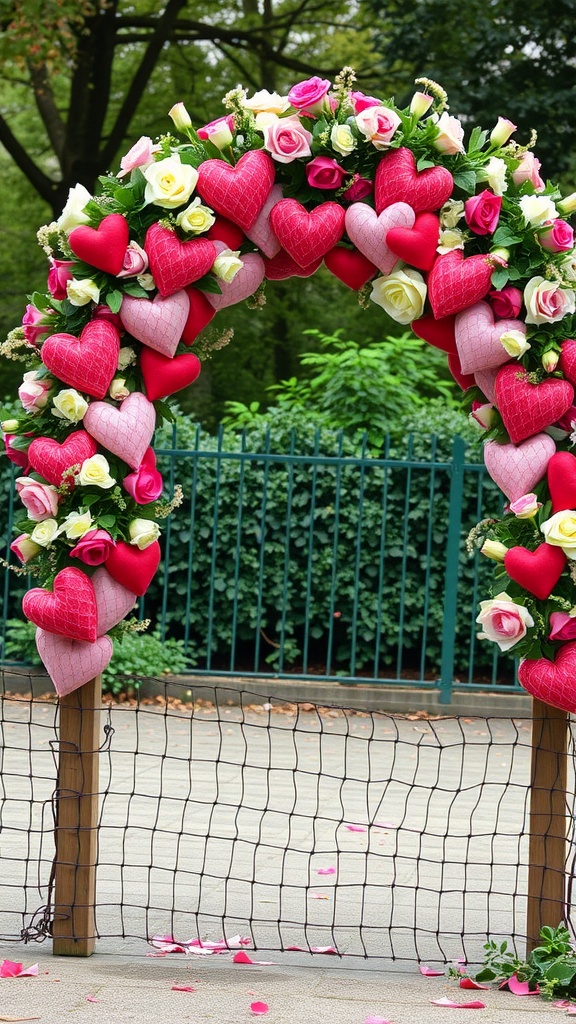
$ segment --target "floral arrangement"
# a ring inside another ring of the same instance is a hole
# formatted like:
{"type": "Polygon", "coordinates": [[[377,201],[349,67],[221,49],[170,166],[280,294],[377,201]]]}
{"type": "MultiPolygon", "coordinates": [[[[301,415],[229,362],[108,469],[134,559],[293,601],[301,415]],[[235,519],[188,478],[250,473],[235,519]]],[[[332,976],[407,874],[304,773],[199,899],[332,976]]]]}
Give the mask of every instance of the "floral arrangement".
{"type": "Polygon", "coordinates": [[[575,250],[569,216],[576,208],[576,193],[563,199],[556,185],[543,181],[531,138],[524,146],[512,139],[516,127],[502,116],[489,133],[475,127],[465,145],[462,123],[449,113],[444,89],[424,78],[406,108],[356,90],[353,70],[345,68],[332,83],[317,76],[297,84],[284,96],[262,90],[251,97],[239,86],[223,99],[227,113],[196,131],[182,102],[169,111],[179,137],[141,138],[121,160],[119,172],[101,178],[98,197],[76,184],[58,221],[40,229],[39,240],[50,260],[47,293],[31,295],[23,321],[1,348],[4,354],[28,364],[19,393],[23,413],[2,423],[6,453],[23,470],[15,486],[25,510],[12,549],[39,584],[24,596],[24,614],[37,625],[38,650],[60,694],[75,688],[103,669],[112,654],[112,639],[158,567],[160,522],[182,498],[165,501],[151,443],[157,419],[170,413],[163,400],[198,378],[202,360],[229,340],[229,333],[212,342],[204,331],[218,310],[247,298],[254,308],[263,302],[265,281],[312,275],[322,263],[365,303],[373,300],[397,321],[447,353],[450,370],[468,397],[473,416],[485,432],[486,468],[510,501],[501,519],[479,524],[471,541],[496,561],[496,597],[481,603],[481,636],[524,657],[519,678],[530,692],[576,711],[569,674],[576,668],[576,608],[572,608],[576,549],[576,457],[568,450],[576,440],[575,250]]]}

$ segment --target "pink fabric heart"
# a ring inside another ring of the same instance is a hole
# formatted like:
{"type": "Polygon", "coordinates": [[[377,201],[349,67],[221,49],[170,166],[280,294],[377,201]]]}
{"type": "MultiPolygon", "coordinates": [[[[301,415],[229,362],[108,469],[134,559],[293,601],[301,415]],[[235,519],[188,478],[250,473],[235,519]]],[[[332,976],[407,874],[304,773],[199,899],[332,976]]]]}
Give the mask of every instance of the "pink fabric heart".
{"type": "Polygon", "coordinates": [[[155,428],[156,416],[153,404],[140,392],[133,392],[117,408],[103,402],[94,402],[90,404],[84,418],[84,425],[86,429],[97,442],[124,461],[133,469],[138,468],[150,443],[155,428]]]}
{"type": "Polygon", "coordinates": [[[97,636],[97,615],[95,594],[91,579],[82,571],[74,567],[66,567],[55,576],[52,591],[37,587],[30,590],[24,595],[22,606],[25,615],[31,622],[47,631],[72,639],[93,643],[97,636]]]}
{"type": "Polygon", "coordinates": [[[522,686],[534,697],[552,706],[571,713],[576,712],[576,689],[574,682],[576,671],[576,642],[569,642],[560,648],[553,663],[545,658],[522,660],[518,670],[518,679],[522,686]]]}
{"type": "Polygon", "coordinates": [[[135,594],[113,578],[103,566],[98,568],[92,577],[97,609],[97,629],[98,637],[106,634],[111,628],[122,620],[133,608],[137,599],[135,594]]]}
{"type": "Polygon", "coordinates": [[[309,213],[303,205],[294,199],[283,199],[273,207],[270,216],[272,226],[282,246],[301,267],[306,267],[325,254],[337,244],[344,231],[345,211],[339,204],[332,202],[324,202],[309,213]]]}
{"type": "Polygon", "coordinates": [[[153,301],[128,295],[124,296],[120,312],[120,318],[125,329],[135,338],[152,349],[168,357],[173,357],[185,327],[189,313],[190,303],[188,294],[182,289],[166,297],[157,294],[153,301]]]}
{"type": "Polygon", "coordinates": [[[283,197],[282,187],[274,184],[265,203],[252,226],[246,233],[247,237],[259,247],[266,257],[272,258],[280,251],[281,245],[274,232],[270,220],[270,211],[283,197]]]}
{"type": "Polygon", "coordinates": [[[495,386],[495,382],[499,367],[477,371],[474,375],[476,384],[488,401],[492,404],[496,404],[495,386]]]}
{"type": "Polygon", "coordinates": [[[526,494],[530,493],[536,485],[545,475],[549,461],[555,453],[556,447],[551,437],[544,433],[539,433],[518,445],[510,444],[500,444],[494,441],[487,442],[484,447],[484,459],[487,470],[490,476],[511,502],[526,494]]]}
{"type": "Polygon", "coordinates": [[[70,386],[97,398],[103,398],[106,394],[117,367],[120,344],[119,332],[114,325],[102,319],[90,320],[78,338],[66,333],[54,334],[47,338],[42,347],[41,356],[43,363],[57,378],[70,386]]]}
{"type": "Polygon", "coordinates": [[[455,335],[457,348],[463,374],[474,373],[480,370],[501,366],[509,360],[510,356],[499,339],[504,333],[514,330],[526,335],[526,327],[522,321],[511,319],[494,322],[494,314],[489,303],[482,301],[457,314],[455,322],[455,335]]]}
{"type": "Polygon", "coordinates": [[[375,210],[363,203],[354,203],[346,210],[345,219],[346,232],[352,243],[385,275],[389,274],[398,261],[398,257],[386,245],[386,234],[393,227],[411,228],[415,221],[415,212],[407,203],[397,202],[388,207],[378,216],[375,210]]]}
{"type": "Polygon", "coordinates": [[[241,157],[234,167],[222,159],[209,159],[200,164],[197,188],[197,192],[210,207],[231,220],[246,231],[251,228],[270,193],[275,177],[275,167],[272,158],[261,150],[252,150],[241,157]]]}
{"type": "MultiPolygon", "coordinates": [[[[219,280],[221,294],[206,293],[208,300],[214,309],[218,310],[235,304],[253,295],[264,279],[265,265],[261,256],[256,253],[249,253],[240,257],[244,267],[237,272],[233,279],[229,282],[219,280]]],[[[215,242],[216,247],[226,248],[222,243],[215,242]]]]}
{"type": "Polygon", "coordinates": [[[110,662],[113,652],[112,642],[108,636],[102,636],[93,643],[73,640],[46,632],[39,628],[36,634],[36,643],[38,652],[60,697],[77,689],[102,672],[110,662]]]}

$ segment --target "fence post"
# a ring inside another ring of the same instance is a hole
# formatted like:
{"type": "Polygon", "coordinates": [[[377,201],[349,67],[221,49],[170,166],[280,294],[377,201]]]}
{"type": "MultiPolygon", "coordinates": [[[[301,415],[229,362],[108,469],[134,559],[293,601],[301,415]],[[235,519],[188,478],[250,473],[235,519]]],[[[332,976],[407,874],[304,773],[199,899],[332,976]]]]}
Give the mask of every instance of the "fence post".
{"type": "Polygon", "coordinates": [[[555,927],[564,921],[566,916],[566,877],[567,797],[567,713],[533,698],[533,713],[530,794],[527,923],[527,954],[537,945],[541,928],[545,925],[555,927]]]}
{"type": "Polygon", "coordinates": [[[440,689],[439,700],[441,704],[451,703],[452,688],[454,675],[454,661],[458,589],[464,477],[464,462],[466,443],[460,436],[453,439],[450,485],[444,592],[441,665],[439,684],[440,689]]]}
{"type": "Polygon", "coordinates": [[[53,953],[57,955],[90,956],[95,950],[95,912],[99,774],[100,716],[102,677],[98,676],[78,689],[60,699],[60,725],[58,777],[56,795],[56,822],[55,837],[56,853],[54,883],[53,953]]]}

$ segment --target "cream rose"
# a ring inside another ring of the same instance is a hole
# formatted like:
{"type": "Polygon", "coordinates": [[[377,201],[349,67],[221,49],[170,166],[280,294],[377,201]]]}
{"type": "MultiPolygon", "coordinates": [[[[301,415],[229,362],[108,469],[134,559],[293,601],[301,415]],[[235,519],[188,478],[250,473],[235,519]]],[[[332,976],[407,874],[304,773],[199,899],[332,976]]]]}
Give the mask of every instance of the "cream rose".
{"type": "Polygon", "coordinates": [[[97,454],[86,460],[82,463],[79,474],[75,478],[76,482],[82,486],[96,486],[104,489],[108,489],[114,485],[116,481],[111,476],[109,472],[109,463],[103,455],[97,454]]]}
{"type": "Polygon", "coordinates": [[[501,651],[507,651],[519,642],[526,634],[527,628],[534,625],[534,620],[525,606],[516,604],[504,591],[493,599],[480,602],[480,612],[476,620],[483,628],[482,632],[478,634],[479,639],[487,639],[497,644],[501,651]]]}
{"type": "Polygon", "coordinates": [[[92,528],[93,521],[90,511],[83,512],[85,513],[76,512],[72,512],[67,515],[58,529],[58,535],[65,534],[69,540],[75,540],[80,538],[92,528]]]}
{"type": "Polygon", "coordinates": [[[54,541],[58,534],[58,522],[51,518],[37,524],[30,535],[30,540],[41,547],[48,547],[54,541]]]}
{"type": "Polygon", "coordinates": [[[548,280],[538,275],[529,281],[524,290],[524,300],[527,311],[524,323],[531,324],[554,323],[575,312],[575,292],[571,289],[563,289],[557,282],[548,280]]]}
{"type": "Polygon", "coordinates": [[[510,510],[518,519],[532,519],[537,513],[539,508],[542,507],[542,503],[538,501],[535,493],[531,492],[520,497],[510,504],[510,510]]]}
{"type": "Polygon", "coordinates": [[[196,185],[198,178],[198,171],[189,164],[183,164],[178,153],[152,164],[144,171],[144,176],[147,182],[145,190],[145,200],[147,204],[153,203],[163,208],[172,209],[182,205],[189,199],[196,185]]]}
{"type": "Polygon", "coordinates": [[[215,216],[213,211],[209,207],[202,205],[200,198],[196,197],[190,205],[184,210],[180,212],[176,218],[176,223],[183,231],[197,235],[207,231],[215,222],[215,216]]]}
{"type": "Polygon", "coordinates": [[[216,258],[211,269],[218,278],[225,282],[230,282],[243,267],[243,262],[239,257],[240,251],[233,251],[229,249],[224,249],[216,258]]]}
{"type": "Polygon", "coordinates": [[[68,281],[66,286],[67,298],[72,305],[79,307],[87,304],[92,301],[97,303],[100,295],[100,290],[92,279],[77,279],[73,278],[68,281]]]}
{"type": "Polygon", "coordinates": [[[455,249],[463,249],[465,240],[462,232],[457,229],[445,229],[440,232],[439,243],[436,251],[440,254],[445,254],[455,249]]]}
{"type": "Polygon", "coordinates": [[[88,402],[74,389],[64,389],[57,394],[53,399],[53,405],[52,414],[59,418],[68,420],[74,424],[82,420],[88,408],[88,402]]]}
{"type": "Polygon", "coordinates": [[[282,96],[275,92],[271,93],[267,89],[263,89],[258,91],[249,99],[245,97],[242,101],[242,106],[256,115],[262,113],[270,113],[279,115],[285,112],[291,106],[287,96],[282,96]]]}
{"type": "Polygon", "coordinates": [[[520,198],[519,203],[525,222],[526,226],[537,227],[541,225],[546,221],[555,220],[558,216],[558,212],[553,201],[548,196],[532,195],[525,195],[520,198]]]}
{"type": "Polygon", "coordinates": [[[131,521],[129,525],[130,545],[137,546],[140,550],[144,550],[160,537],[160,529],[157,523],[146,519],[138,518],[131,521]]]}
{"type": "Polygon", "coordinates": [[[255,127],[262,132],[280,120],[277,114],[267,111],[263,111],[256,114],[255,121],[255,127]]]}
{"type": "Polygon", "coordinates": [[[508,549],[506,546],[499,542],[490,539],[486,539],[483,544],[481,549],[481,553],[493,560],[500,563],[503,563],[508,549]]]}
{"type": "Polygon", "coordinates": [[[406,268],[401,270],[396,270],[387,276],[377,278],[372,285],[371,300],[380,306],[398,323],[407,324],[419,318],[422,314],[427,292],[426,284],[421,274],[414,270],[406,268]]]}
{"type": "Polygon", "coordinates": [[[182,131],[192,126],[192,121],[184,103],[180,101],[173,105],[173,106],[168,113],[168,115],[172,120],[177,130],[182,131]]]}
{"type": "Polygon", "coordinates": [[[464,152],[463,140],[464,134],[464,130],[460,121],[456,118],[451,116],[445,111],[439,118],[436,124],[437,134],[432,143],[437,150],[448,155],[452,155],[464,152]]]}
{"type": "Polygon", "coordinates": [[[478,174],[478,180],[487,181],[490,188],[496,196],[502,196],[508,189],[508,183],[506,179],[507,169],[505,161],[497,157],[491,157],[487,164],[478,174]]]}
{"type": "Polygon", "coordinates": [[[562,199],[556,204],[558,209],[562,215],[566,216],[570,215],[576,211],[576,192],[573,192],[562,199]]]}
{"type": "Polygon", "coordinates": [[[344,156],[351,154],[356,147],[356,140],[353,135],[350,126],[346,124],[335,124],[332,128],[330,136],[332,146],[335,151],[344,156]]]}
{"type": "Polygon", "coordinates": [[[503,333],[499,339],[505,350],[511,357],[518,358],[531,348],[531,344],[527,341],[525,333],[520,330],[510,330],[503,333]]]}
{"type": "Polygon", "coordinates": [[[151,291],[156,288],[156,284],[153,277],[151,273],[144,273],[137,277],[137,281],[143,289],[147,291],[151,291]]]}
{"type": "Polygon", "coordinates": [[[440,220],[443,228],[455,228],[464,215],[465,211],[464,201],[459,200],[449,199],[442,207],[440,211],[440,220]]]}
{"type": "Polygon", "coordinates": [[[563,510],[558,512],[543,523],[540,528],[545,537],[546,542],[551,545],[560,547],[569,559],[576,559],[576,511],[572,510],[563,510]]]}
{"type": "Polygon", "coordinates": [[[83,212],[85,207],[92,197],[86,188],[82,184],[78,184],[69,190],[68,198],[63,210],[56,222],[57,229],[68,234],[76,227],[89,222],[89,216],[83,212]]]}
{"type": "Polygon", "coordinates": [[[117,368],[122,371],[136,362],[136,353],[134,348],[130,346],[124,346],[120,348],[119,352],[117,368]]]}
{"type": "Polygon", "coordinates": [[[109,388],[109,396],[116,401],[120,401],[127,397],[130,393],[128,389],[125,385],[126,381],[125,378],[115,378],[112,381],[109,388]]]}

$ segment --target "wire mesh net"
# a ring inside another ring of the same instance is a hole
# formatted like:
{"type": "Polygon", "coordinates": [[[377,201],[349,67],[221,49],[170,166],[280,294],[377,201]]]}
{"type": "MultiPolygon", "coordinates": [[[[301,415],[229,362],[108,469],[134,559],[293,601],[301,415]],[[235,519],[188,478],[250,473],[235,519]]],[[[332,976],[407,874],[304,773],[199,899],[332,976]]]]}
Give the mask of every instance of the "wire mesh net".
{"type": "MultiPolygon", "coordinates": [[[[402,960],[450,960],[461,956],[478,963],[486,938],[521,940],[526,931],[531,721],[496,718],[428,718],[295,703],[228,686],[157,684],[155,696],[107,702],[101,707],[96,922],[102,952],[114,936],[134,949],[162,934],[182,944],[243,935],[256,950],[330,950],[342,954],[402,960]]],[[[50,934],[54,903],[55,813],[59,745],[58,704],[37,691],[43,680],[21,671],[3,678],[0,814],[0,936],[3,941],[41,939],[50,934]]],[[[574,733],[569,734],[567,793],[573,794],[574,733]]],[[[571,874],[574,835],[568,834],[566,873],[571,874]]]]}

